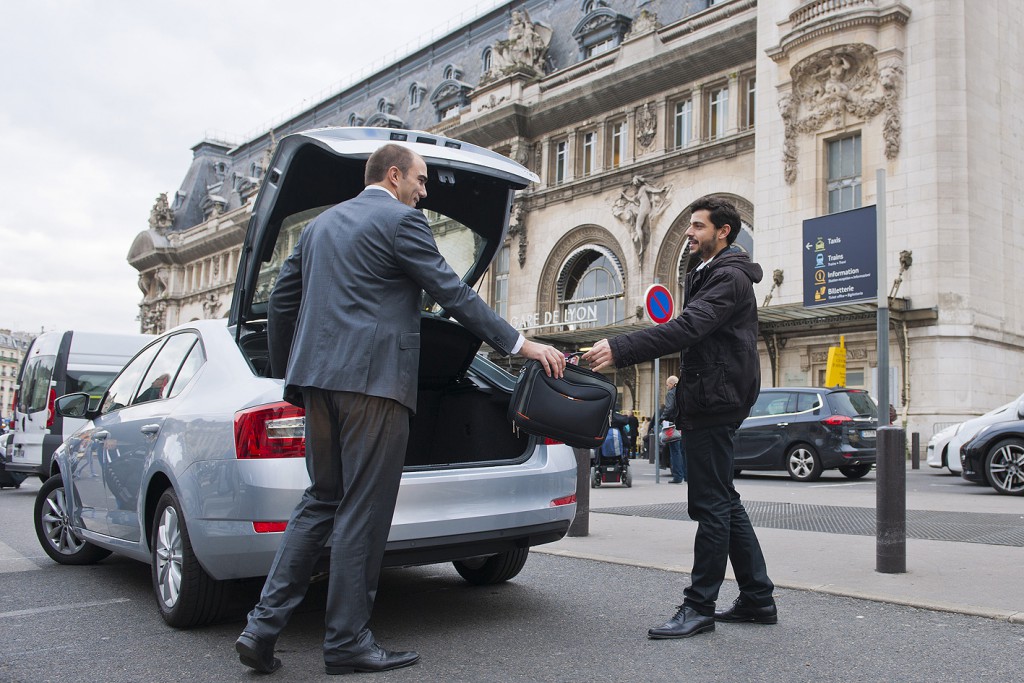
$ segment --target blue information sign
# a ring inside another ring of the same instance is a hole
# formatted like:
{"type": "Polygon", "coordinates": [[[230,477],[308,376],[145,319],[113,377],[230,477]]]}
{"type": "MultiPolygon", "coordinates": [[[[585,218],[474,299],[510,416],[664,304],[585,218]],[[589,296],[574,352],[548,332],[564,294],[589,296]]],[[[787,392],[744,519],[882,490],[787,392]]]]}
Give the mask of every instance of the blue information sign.
{"type": "Polygon", "coordinates": [[[874,205],[803,221],[803,257],[804,307],[810,307],[843,304],[877,299],[877,242],[876,207],[874,205]]]}

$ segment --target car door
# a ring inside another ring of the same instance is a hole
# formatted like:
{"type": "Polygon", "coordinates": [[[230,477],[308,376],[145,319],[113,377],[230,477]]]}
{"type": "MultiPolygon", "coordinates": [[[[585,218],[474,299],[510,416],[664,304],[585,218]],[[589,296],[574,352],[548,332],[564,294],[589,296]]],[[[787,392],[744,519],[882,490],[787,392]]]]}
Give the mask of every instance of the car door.
{"type": "Polygon", "coordinates": [[[48,423],[52,414],[51,393],[51,381],[56,359],[56,355],[42,355],[33,357],[26,361],[18,391],[15,413],[15,432],[12,457],[12,463],[16,465],[40,465],[44,438],[49,432],[48,423]]]}
{"type": "Polygon", "coordinates": [[[734,456],[734,469],[768,469],[776,467],[781,458],[780,451],[784,450],[785,432],[789,421],[785,418],[794,410],[795,400],[794,393],[786,391],[761,392],[750,413],[737,432],[737,445],[734,456]]]}
{"type": "Polygon", "coordinates": [[[141,380],[164,341],[160,340],[146,348],[130,361],[108,388],[100,408],[100,414],[69,440],[74,464],[71,475],[82,524],[88,530],[109,535],[109,489],[117,475],[111,468],[111,464],[119,455],[123,447],[117,443],[117,437],[109,438],[112,432],[118,433],[123,409],[130,404],[141,380]]]}
{"type": "Polygon", "coordinates": [[[179,391],[195,371],[190,364],[185,370],[186,377],[178,378],[198,340],[197,333],[186,331],[168,336],[146,370],[129,405],[119,410],[118,421],[109,425],[105,436],[107,459],[108,530],[111,536],[128,541],[137,542],[142,538],[144,514],[139,508],[141,488],[144,484],[144,475],[156,444],[160,442],[160,432],[168,413],[174,404],[176,382],[179,391]]]}

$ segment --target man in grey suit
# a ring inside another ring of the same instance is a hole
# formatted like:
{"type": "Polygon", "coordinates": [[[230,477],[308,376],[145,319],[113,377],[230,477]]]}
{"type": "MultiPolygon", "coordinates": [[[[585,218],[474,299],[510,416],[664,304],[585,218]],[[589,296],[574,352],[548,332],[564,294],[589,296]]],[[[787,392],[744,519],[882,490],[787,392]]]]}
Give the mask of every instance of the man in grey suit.
{"type": "Polygon", "coordinates": [[[285,400],[305,407],[306,460],[311,482],[290,519],[260,598],[235,646],[243,664],[267,674],[281,666],[273,651],[277,637],[306,593],[314,565],[328,540],[332,543],[323,653],[328,674],[387,670],[410,665],[419,659],[418,653],[389,651],[378,645],[368,627],[400,482],[409,431],[409,418],[417,396],[421,289],[425,291],[451,315],[502,354],[516,353],[540,361],[549,375],[562,376],[565,358],[557,349],[527,340],[496,314],[455,274],[438,251],[427,220],[414,206],[426,195],[427,168],[423,159],[406,147],[387,143],[370,156],[365,171],[366,188],[358,196],[329,209],[309,224],[282,268],[268,305],[268,332],[272,368],[286,368],[285,400]]]}

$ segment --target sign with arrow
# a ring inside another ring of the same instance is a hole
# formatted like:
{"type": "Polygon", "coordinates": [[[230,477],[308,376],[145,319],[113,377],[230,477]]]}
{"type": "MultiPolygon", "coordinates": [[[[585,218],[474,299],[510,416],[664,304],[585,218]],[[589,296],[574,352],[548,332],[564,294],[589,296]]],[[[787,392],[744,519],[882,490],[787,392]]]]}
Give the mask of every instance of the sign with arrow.
{"type": "Polygon", "coordinates": [[[859,302],[877,299],[877,247],[876,206],[865,207],[803,221],[803,261],[804,307],[812,307],[859,302]]]}

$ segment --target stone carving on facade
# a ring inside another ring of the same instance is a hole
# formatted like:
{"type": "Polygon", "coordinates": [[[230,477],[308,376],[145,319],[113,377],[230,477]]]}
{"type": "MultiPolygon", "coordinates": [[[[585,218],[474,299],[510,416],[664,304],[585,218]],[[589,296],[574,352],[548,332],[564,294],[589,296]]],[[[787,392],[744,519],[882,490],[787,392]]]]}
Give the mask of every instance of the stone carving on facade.
{"type": "Polygon", "coordinates": [[[149,228],[161,234],[165,234],[173,226],[174,213],[168,202],[167,192],[159,194],[151,210],[149,221],[149,228]]]}
{"type": "Polygon", "coordinates": [[[544,64],[552,34],[551,29],[540,23],[532,22],[526,9],[512,11],[508,39],[498,41],[493,45],[491,53],[492,57],[491,68],[483,78],[484,82],[514,73],[521,73],[531,76],[541,76],[544,72],[544,64]]]}
{"type": "Polygon", "coordinates": [[[164,298],[168,290],[168,279],[169,275],[166,268],[160,268],[139,274],[138,285],[144,296],[144,302],[150,302],[164,298]]]}
{"type": "Polygon", "coordinates": [[[640,146],[644,148],[650,147],[654,140],[657,130],[657,121],[653,105],[649,102],[639,108],[637,115],[637,140],[640,146]]]}
{"type": "Polygon", "coordinates": [[[619,197],[613,202],[612,214],[629,229],[638,259],[641,263],[649,241],[652,227],[657,218],[662,214],[671,196],[672,184],[666,184],[660,188],[650,183],[642,175],[635,175],[629,186],[621,191],[619,197]]]}
{"type": "Polygon", "coordinates": [[[525,266],[527,249],[527,236],[526,213],[522,203],[518,201],[513,203],[510,214],[509,229],[508,233],[510,238],[517,238],[518,242],[518,262],[521,268],[525,266]]]}
{"type": "Polygon", "coordinates": [[[140,331],[144,334],[160,334],[165,331],[166,301],[158,301],[152,303],[140,305],[140,331]]]}
{"type": "Polygon", "coordinates": [[[219,310],[222,305],[222,303],[217,295],[209,292],[204,298],[202,302],[202,307],[204,315],[204,318],[209,319],[217,318],[219,310]]]}
{"type": "Polygon", "coordinates": [[[644,8],[635,18],[632,23],[629,33],[625,36],[624,40],[627,40],[656,30],[661,27],[657,21],[657,15],[644,8]]]}
{"type": "Polygon", "coordinates": [[[499,97],[492,93],[491,93],[486,101],[478,107],[481,111],[493,108],[504,102],[507,98],[503,95],[499,97]]]}
{"type": "Polygon", "coordinates": [[[879,68],[875,58],[874,49],[865,44],[854,44],[823,50],[801,61],[791,69],[793,91],[780,97],[779,108],[784,124],[783,162],[786,182],[791,185],[796,180],[798,151],[797,135],[816,133],[828,125],[834,128],[843,128],[847,115],[866,121],[884,113],[883,132],[886,159],[893,160],[898,154],[901,142],[901,120],[900,99],[903,77],[902,67],[894,62],[879,68]]]}

